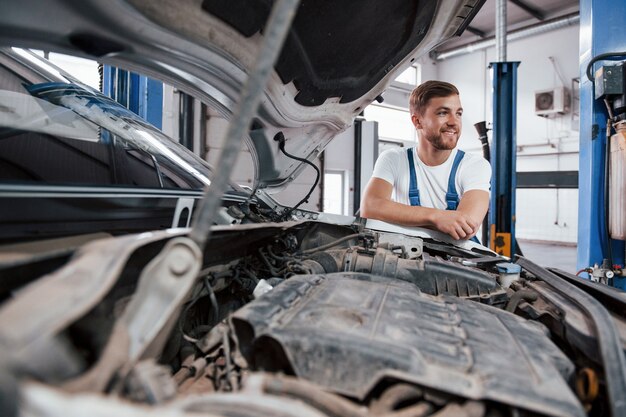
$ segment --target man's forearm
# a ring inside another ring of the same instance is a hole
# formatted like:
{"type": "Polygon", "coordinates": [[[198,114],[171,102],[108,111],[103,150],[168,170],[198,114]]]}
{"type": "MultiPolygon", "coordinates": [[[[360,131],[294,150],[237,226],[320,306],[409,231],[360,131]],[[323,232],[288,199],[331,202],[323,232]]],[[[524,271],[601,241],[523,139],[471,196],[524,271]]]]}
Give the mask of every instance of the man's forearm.
{"type": "Polygon", "coordinates": [[[415,227],[413,226],[431,228],[447,234],[456,239],[465,239],[475,235],[488,207],[488,193],[483,191],[468,191],[462,198],[457,210],[444,210],[419,206],[411,206],[396,202],[391,200],[392,184],[379,178],[372,178],[366,188],[361,206],[361,216],[366,218],[380,220],[404,226],[415,227]]]}
{"type": "MultiPolygon", "coordinates": [[[[475,235],[480,225],[480,220],[475,219],[469,214],[462,211],[453,211],[430,208],[418,206],[410,206],[381,198],[367,198],[361,209],[361,215],[367,218],[380,220],[405,226],[416,226],[430,228],[447,234],[456,239],[468,239],[475,235]]],[[[478,210],[471,210],[472,214],[477,217],[478,210]]]]}
{"type": "Polygon", "coordinates": [[[360,215],[366,218],[380,220],[405,226],[434,227],[433,217],[436,216],[437,212],[442,210],[418,206],[411,206],[392,201],[392,200],[381,198],[378,198],[367,201],[362,205],[360,215]]]}
{"type": "Polygon", "coordinates": [[[481,224],[487,212],[489,204],[489,194],[487,191],[479,190],[470,190],[464,194],[458,206],[457,211],[461,212],[469,216],[475,223],[481,224]]]}

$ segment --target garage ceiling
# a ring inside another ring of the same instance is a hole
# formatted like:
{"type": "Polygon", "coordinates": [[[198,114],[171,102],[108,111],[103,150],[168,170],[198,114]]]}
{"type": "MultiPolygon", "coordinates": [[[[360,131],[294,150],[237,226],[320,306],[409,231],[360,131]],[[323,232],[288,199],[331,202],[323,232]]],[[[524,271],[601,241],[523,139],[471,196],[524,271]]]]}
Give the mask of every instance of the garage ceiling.
{"type": "MultiPolygon", "coordinates": [[[[507,6],[507,23],[509,32],[513,30],[537,24],[547,20],[556,18],[579,11],[579,0],[509,0],[507,6]]],[[[460,37],[454,38],[443,44],[436,50],[443,51],[459,46],[491,37],[495,35],[496,0],[487,0],[484,5],[466,30],[460,37]]]]}

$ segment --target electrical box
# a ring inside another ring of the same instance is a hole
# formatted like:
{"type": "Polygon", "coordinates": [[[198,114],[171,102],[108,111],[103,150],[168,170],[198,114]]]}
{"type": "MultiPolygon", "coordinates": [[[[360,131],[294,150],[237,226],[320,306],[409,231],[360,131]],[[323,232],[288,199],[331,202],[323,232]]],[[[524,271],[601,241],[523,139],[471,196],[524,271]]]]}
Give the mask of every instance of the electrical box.
{"type": "Polygon", "coordinates": [[[553,89],[537,91],[535,93],[535,115],[543,117],[554,117],[568,113],[570,110],[570,98],[569,91],[564,87],[558,87],[553,89]]]}
{"type": "Polygon", "coordinates": [[[623,64],[618,64],[620,65],[602,66],[596,71],[594,80],[595,94],[595,98],[598,99],[608,96],[624,95],[624,80],[625,72],[624,74],[623,64]]]}

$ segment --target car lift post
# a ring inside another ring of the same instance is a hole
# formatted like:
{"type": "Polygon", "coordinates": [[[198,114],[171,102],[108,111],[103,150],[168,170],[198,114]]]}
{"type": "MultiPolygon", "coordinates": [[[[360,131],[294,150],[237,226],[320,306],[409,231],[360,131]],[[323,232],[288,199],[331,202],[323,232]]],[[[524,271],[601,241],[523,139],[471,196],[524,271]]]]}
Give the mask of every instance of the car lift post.
{"type": "Polygon", "coordinates": [[[163,107],[163,84],[158,81],[108,65],[104,65],[102,79],[102,92],[138,115],[156,127],[162,129],[163,107]]]}
{"type": "Polygon", "coordinates": [[[491,249],[505,256],[512,257],[516,252],[515,227],[516,154],[516,108],[517,86],[517,69],[520,62],[496,62],[490,64],[492,76],[493,110],[493,130],[491,152],[492,178],[491,183],[491,196],[489,214],[489,245],[491,249]]]}
{"type": "MultiPolygon", "coordinates": [[[[592,58],[600,54],[612,52],[626,51],[626,2],[608,2],[601,0],[581,0],[580,5],[580,118],[579,192],[577,269],[587,268],[597,264],[602,264],[603,259],[610,258],[606,243],[604,200],[605,186],[604,163],[605,159],[607,111],[603,101],[594,99],[594,85],[586,76],[587,67],[592,58]]],[[[624,265],[624,241],[611,240],[613,264],[624,265]]],[[[613,281],[613,285],[626,290],[626,278],[616,276],[613,281]]],[[[594,70],[604,64],[612,65],[605,61],[600,61],[594,65],[594,70]]]]}

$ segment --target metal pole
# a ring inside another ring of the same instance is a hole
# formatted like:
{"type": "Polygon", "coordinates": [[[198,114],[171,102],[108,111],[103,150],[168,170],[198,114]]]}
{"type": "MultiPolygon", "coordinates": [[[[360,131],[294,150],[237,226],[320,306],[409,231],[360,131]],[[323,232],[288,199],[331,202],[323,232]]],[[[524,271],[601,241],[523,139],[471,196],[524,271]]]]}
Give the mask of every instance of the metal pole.
{"type": "Polygon", "coordinates": [[[497,56],[498,62],[506,62],[507,58],[507,42],[506,38],[507,34],[507,0],[497,0],[496,9],[496,40],[497,56]]]}
{"type": "Polygon", "coordinates": [[[492,180],[491,189],[491,200],[489,212],[490,236],[490,247],[498,253],[510,257],[516,253],[515,228],[516,151],[516,107],[517,85],[517,69],[520,62],[498,62],[491,65],[493,84],[493,145],[491,149],[492,180]]]}
{"type": "MultiPolygon", "coordinates": [[[[546,33],[563,28],[579,24],[580,18],[579,13],[577,12],[536,24],[509,32],[506,37],[507,43],[512,41],[519,40],[546,33]]],[[[495,37],[491,37],[480,41],[470,43],[432,54],[435,60],[442,60],[464,55],[487,49],[496,45],[495,37]]]]}
{"type": "Polygon", "coordinates": [[[506,45],[507,21],[507,0],[497,0],[496,7],[496,44],[498,61],[490,65],[493,83],[493,143],[490,160],[492,167],[491,197],[489,213],[489,237],[491,249],[502,255],[513,257],[516,252],[515,227],[516,152],[516,107],[517,85],[517,69],[520,62],[507,62],[506,45]]]}
{"type": "Polygon", "coordinates": [[[244,137],[248,134],[248,130],[263,95],[265,86],[274,66],[290,28],[300,0],[278,0],[274,5],[264,32],[265,38],[259,50],[255,67],[251,72],[244,86],[226,136],[225,145],[221,153],[216,170],[217,174],[206,191],[189,236],[199,247],[203,251],[205,244],[209,239],[213,220],[221,204],[221,199],[228,185],[231,173],[234,166],[244,137]]]}

